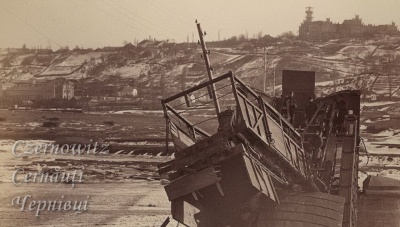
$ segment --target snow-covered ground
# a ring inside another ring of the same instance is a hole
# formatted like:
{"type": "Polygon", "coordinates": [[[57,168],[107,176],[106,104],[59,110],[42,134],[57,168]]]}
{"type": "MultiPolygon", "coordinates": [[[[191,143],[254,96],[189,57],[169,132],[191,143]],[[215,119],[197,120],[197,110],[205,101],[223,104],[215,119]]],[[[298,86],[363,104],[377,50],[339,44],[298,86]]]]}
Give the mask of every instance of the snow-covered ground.
{"type": "Polygon", "coordinates": [[[323,59],[334,60],[345,60],[349,58],[349,57],[340,53],[337,53],[339,54],[328,56],[324,56],[323,59]]]}
{"type": "MultiPolygon", "coordinates": [[[[170,212],[170,203],[160,181],[152,179],[152,172],[147,172],[142,169],[150,167],[152,162],[162,162],[169,160],[168,157],[150,156],[143,156],[137,157],[116,155],[102,156],[95,155],[75,156],[67,156],[29,155],[25,157],[14,157],[11,152],[16,140],[0,140],[0,205],[0,214],[1,226],[23,226],[34,226],[38,225],[57,226],[61,223],[67,223],[74,226],[105,225],[146,227],[151,226],[160,226],[167,217],[171,217],[170,212]],[[12,183],[12,176],[17,169],[21,168],[25,170],[17,179],[23,179],[23,174],[30,172],[43,171],[44,166],[49,170],[61,163],[65,165],[60,165],[61,171],[68,171],[74,169],[79,169],[83,172],[84,182],[77,182],[73,188],[69,185],[64,183],[35,182],[23,183],[17,186],[12,183]],[[39,217],[35,217],[35,211],[24,210],[24,212],[19,212],[20,206],[14,206],[10,203],[15,196],[31,195],[30,200],[43,201],[54,200],[73,201],[88,200],[87,211],[80,213],[69,211],[43,211],[39,217]],[[146,173],[149,177],[142,180],[134,179],[146,173]]],[[[25,141],[36,145],[51,142],[49,141],[30,140],[25,141]]],[[[177,222],[171,218],[168,227],[177,227],[177,222]]],[[[26,149],[22,147],[18,149],[26,149]]]]}
{"type": "Polygon", "coordinates": [[[141,114],[139,115],[148,114],[163,114],[163,110],[144,110],[137,109],[133,110],[129,110],[115,111],[111,113],[116,114],[129,114],[127,113],[134,114],[141,114]]]}
{"type": "Polygon", "coordinates": [[[102,56],[106,54],[107,53],[101,52],[89,52],[91,53],[81,54],[72,54],[67,57],[67,58],[62,60],[61,62],[53,64],[40,74],[41,76],[52,75],[56,75],[69,74],[71,73],[80,67],[85,63],[92,61],[96,61],[96,59],[98,59],[102,56]]]}
{"type": "Polygon", "coordinates": [[[382,132],[376,134],[366,135],[369,137],[367,138],[364,137],[364,142],[369,153],[386,154],[396,154],[400,155],[400,130],[397,130],[389,129],[382,132]]]}
{"type": "MultiPolygon", "coordinates": [[[[398,156],[388,156],[384,155],[374,156],[370,156],[362,155],[364,156],[360,156],[360,162],[359,166],[361,170],[363,170],[368,173],[368,175],[378,176],[382,176],[398,180],[400,180],[400,155],[398,156]]],[[[365,176],[362,173],[360,177],[361,177],[365,176]]]]}
{"type": "Polygon", "coordinates": [[[347,46],[340,50],[339,53],[355,58],[355,57],[364,58],[370,55],[377,47],[372,45],[363,45],[358,46],[352,45],[354,46],[349,45],[351,46],[347,46]]]}
{"type": "Polygon", "coordinates": [[[324,82],[319,82],[315,83],[316,88],[317,87],[326,86],[333,86],[334,85],[334,81],[322,81],[324,82]]]}
{"type": "Polygon", "coordinates": [[[393,55],[395,56],[399,56],[400,54],[400,50],[391,50],[377,49],[374,54],[375,57],[389,56],[393,55]]]}
{"type": "Polygon", "coordinates": [[[141,75],[143,74],[147,75],[149,70],[151,68],[149,64],[143,63],[139,63],[137,64],[129,65],[118,68],[115,68],[109,69],[102,74],[115,75],[121,75],[122,77],[129,78],[137,78],[141,75]]]}

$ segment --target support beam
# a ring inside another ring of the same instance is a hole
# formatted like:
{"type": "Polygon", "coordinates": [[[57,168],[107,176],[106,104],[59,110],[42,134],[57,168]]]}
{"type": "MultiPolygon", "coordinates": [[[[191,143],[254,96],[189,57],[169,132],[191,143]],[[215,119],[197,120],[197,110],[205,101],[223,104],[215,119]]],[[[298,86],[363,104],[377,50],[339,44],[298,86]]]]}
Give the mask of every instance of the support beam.
{"type": "MultiPolygon", "coordinates": [[[[213,80],[213,76],[211,67],[209,59],[209,52],[206,48],[206,45],[204,41],[203,37],[205,34],[202,30],[200,25],[201,24],[196,22],[199,36],[201,45],[202,46],[203,56],[206,66],[208,76],[210,81],[213,80]]],[[[217,116],[219,120],[220,111],[220,107],[218,102],[218,98],[216,95],[215,88],[215,84],[211,84],[210,87],[211,87],[212,97],[213,98],[217,116]]]]}

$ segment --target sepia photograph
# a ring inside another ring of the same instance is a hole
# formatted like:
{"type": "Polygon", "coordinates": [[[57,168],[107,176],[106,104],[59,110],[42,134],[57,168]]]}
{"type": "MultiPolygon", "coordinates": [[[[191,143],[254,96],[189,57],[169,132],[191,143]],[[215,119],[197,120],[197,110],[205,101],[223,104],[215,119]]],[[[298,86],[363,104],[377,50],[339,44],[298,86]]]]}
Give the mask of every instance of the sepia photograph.
{"type": "Polygon", "coordinates": [[[0,0],[0,227],[33,226],[219,227],[400,227],[400,2],[396,0],[343,0],[331,1],[309,0],[217,0],[0,0]]]}

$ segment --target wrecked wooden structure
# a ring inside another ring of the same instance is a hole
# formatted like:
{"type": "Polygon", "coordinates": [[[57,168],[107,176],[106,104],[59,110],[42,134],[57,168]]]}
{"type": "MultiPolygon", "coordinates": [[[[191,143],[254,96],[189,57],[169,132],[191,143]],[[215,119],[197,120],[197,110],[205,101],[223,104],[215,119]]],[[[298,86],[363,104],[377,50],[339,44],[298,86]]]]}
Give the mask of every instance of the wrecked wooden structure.
{"type": "Polygon", "coordinates": [[[360,113],[360,93],[356,91],[343,91],[316,100],[317,108],[312,118],[302,130],[298,130],[271,105],[263,101],[262,97],[230,72],[193,87],[162,101],[167,125],[167,140],[174,143],[175,150],[169,152],[174,154],[175,158],[158,166],[160,175],[168,175],[170,182],[165,188],[172,207],[172,215],[174,219],[187,226],[355,226],[356,220],[358,144],[359,140],[359,124],[357,118],[360,113]],[[341,130],[334,126],[339,111],[338,100],[345,104],[347,114],[341,130]],[[317,136],[323,142],[317,148],[313,144],[317,136]],[[316,151],[320,153],[317,159],[313,157],[316,151]]]}

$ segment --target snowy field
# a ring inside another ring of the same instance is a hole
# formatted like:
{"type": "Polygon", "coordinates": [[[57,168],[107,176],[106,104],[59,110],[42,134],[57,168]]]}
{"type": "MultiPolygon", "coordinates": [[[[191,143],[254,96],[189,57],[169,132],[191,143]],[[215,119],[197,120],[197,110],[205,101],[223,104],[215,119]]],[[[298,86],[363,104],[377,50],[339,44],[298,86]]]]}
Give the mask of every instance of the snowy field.
{"type": "MultiPolygon", "coordinates": [[[[169,157],[132,156],[112,154],[104,155],[85,155],[81,156],[65,155],[25,155],[21,157],[15,157],[11,152],[16,141],[12,140],[0,140],[0,153],[2,157],[0,164],[0,203],[4,205],[0,206],[0,214],[1,226],[33,226],[37,225],[54,226],[65,223],[71,226],[94,225],[104,226],[108,225],[144,227],[160,226],[170,214],[170,204],[160,180],[156,176],[154,163],[164,162],[170,159],[169,157]],[[84,200],[88,201],[87,211],[75,212],[71,210],[52,211],[44,210],[39,216],[35,217],[36,210],[30,211],[26,208],[23,212],[19,211],[21,206],[13,206],[10,201],[17,196],[23,197],[27,195],[31,195],[30,201],[67,201],[84,200]],[[75,183],[74,188],[69,184],[58,182],[33,182],[27,183],[23,182],[17,186],[13,184],[12,177],[16,170],[22,168],[21,176],[16,177],[17,181],[23,179],[23,174],[32,174],[40,172],[52,174],[59,169],[63,172],[70,172],[76,170],[83,171],[83,181],[75,183]]],[[[36,146],[42,144],[52,142],[40,140],[23,141],[36,146]]],[[[178,225],[172,218],[169,227],[178,225]]],[[[24,151],[27,147],[21,146],[17,150],[24,151]]]]}
{"type": "Polygon", "coordinates": [[[363,155],[360,156],[360,169],[371,175],[388,177],[394,179],[400,180],[400,116],[398,110],[399,106],[397,102],[391,101],[379,101],[377,102],[362,103],[361,106],[362,110],[361,123],[361,136],[364,140],[361,144],[361,151],[363,155]],[[367,149],[368,154],[364,153],[367,149]]]}

